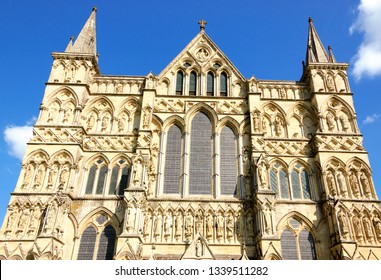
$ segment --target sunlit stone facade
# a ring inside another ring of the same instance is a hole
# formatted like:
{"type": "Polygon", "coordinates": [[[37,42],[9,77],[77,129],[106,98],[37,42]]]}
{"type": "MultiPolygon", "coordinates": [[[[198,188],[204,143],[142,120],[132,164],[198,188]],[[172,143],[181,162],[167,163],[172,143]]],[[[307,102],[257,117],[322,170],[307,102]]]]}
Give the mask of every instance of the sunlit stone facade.
{"type": "Polygon", "coordinates": [[[379,259],[381,255],[381,209],[373,183],[368,156],[363,146],[346,71],[349,64],[336,62],[331,49],[325,50],[310,19],[306,59],[300,81],[266,80],[244,77],[205,32],[205,21],[200,21],[200,33],[157,75],[150,73],[146,76],[107,76],[100,73],[96,50],[95,9],[76,40],[71,39],[64,52],[53,53],[53,64],[31,140],[28,145],[17,184],[11,195],[7,213],[0,234],[0,259],[379,259]]]}

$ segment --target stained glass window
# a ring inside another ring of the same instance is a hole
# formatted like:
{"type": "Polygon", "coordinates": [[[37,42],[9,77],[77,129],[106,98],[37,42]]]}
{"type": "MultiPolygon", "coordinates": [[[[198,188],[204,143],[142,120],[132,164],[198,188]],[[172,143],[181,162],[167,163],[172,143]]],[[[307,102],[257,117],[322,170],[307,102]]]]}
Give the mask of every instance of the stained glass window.
{"type": "Polygon", "coordinates": [[[220,178],[221,194],[226,195],[234,195],[236,192],[236,157],[235,136],[233,131],[229,127],[225,126],[221,132],[220,139],[220,178]]]}
{"type": "Polygon", "coordinates": [[[172,125],[169,129],[167,135],[167,139],[165,160],[164,181],[164,193],[168,193],[179,194],[180,190],[181,165],[181,142],[182,134],[180,128],[176,125],[172,125]]]}

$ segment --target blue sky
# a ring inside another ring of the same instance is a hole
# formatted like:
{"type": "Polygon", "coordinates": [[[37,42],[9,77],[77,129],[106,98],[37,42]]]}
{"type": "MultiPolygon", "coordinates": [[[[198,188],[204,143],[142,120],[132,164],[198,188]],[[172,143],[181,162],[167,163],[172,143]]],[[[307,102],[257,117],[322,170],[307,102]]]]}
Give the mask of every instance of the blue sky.
{"type": "Polygon", "coordinates": [[[374,181],[379,197],[381,193],[381,151],[379,144],[381,133],[381,34],[381,0],[321,0],[317,1],[305,0],[229,1],[225,0],[161,1],[150,0],[142,1],[81,1],[3,0],[0,12],[0,36],[1,40],[0,65],[1,98],[2,108],[0,116],[0,222],[3,220],[8,202],[19,175],[24,144],[28,139],[28,134],[37,117],[52,63],[51,51],[64,51],[71,35],[77,36],[91,12],[92,6],[97,6],[97,46],[100,56],[99,63],[102,74],[145,75],[151,71],[157,75],[178,54],[199,31],[198,21],[203,18],[207,21],[206,31],[246,78],[254,75],[259,79],[299,80],[302,73],[301,61],[305,59],[307,37],[308,17],[312,17],[323,44],[332,46],[337,61],[350,63],[349,78],[359,125],[370,158],[374,181]]]}

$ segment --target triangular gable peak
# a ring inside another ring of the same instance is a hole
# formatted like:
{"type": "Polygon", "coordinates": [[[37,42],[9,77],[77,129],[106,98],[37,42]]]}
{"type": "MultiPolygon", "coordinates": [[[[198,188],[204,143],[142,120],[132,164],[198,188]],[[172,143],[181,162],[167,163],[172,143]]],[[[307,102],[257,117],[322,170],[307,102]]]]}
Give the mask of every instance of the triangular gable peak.
{"type": "Polygon", "coordinates": [[[169,95],[175,95],[176,87],[176,75],[178,71],[181,71],[184,76],[184,95],[188,95],[189,89],[187,82],[189,83],[189,75],[193,70],[201,79],[201,84],[199,81],[200,89],[196,95],[206,95],[206,87],[202,89],[206,83],[206,77],[208,72],[210,72],[217,77],[217,85],[219,80],[220,75],[225,72],[227,76],[228,96],[242,96],[242,92],[245,86],[246,82],[245,78],[221,50],[202,29],[198,34],[169,64],[157,77],[159,82],[158,94],[169,95]],[[241,92],[236,90],[235,87],[240,88],[241,92]]]}

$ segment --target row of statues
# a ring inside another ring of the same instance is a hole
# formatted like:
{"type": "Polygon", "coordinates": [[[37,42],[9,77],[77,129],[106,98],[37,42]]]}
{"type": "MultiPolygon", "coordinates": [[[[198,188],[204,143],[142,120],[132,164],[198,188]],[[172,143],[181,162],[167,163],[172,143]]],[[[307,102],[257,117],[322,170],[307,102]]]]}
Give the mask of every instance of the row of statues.
{"type": "Polygon", "coordinates": [[[48,235],[53,235],[57,237],[61,237],[63,233],[64,229],[63,223],[66,211],[58,206],[58,204],[54,202],[45,206],[40,204],[24,205],[22,208],[18,205],[10,205],[8,209],[8,214],[3,232],[3,235],[7,237],[24,238],[34,238],[37,234],[48,235]]]}
{"type": "Polygon", "coordinates": [[[349,197],[354,198],[358,198],[365,197],[369,199],[374,198],[370,182],[368,177],[365,172],[361,171],[356,171],[352,170],[348,175],[340,171],[334,172],[329,170],[326,175],[326,179],[328,190],[330,195],[335,196],[339,195],[344,198],[348,198],[349,197]]]}
{"type": "Polygon", "coordinates": [[[348,132],[352,132],[351,125],[349,121],[348,116],[344,113],[340,113],[338,117],[336,113],[335,114],[329,111],[325,116],[326,124],[328,131],[333,132],[337,131],[348,132]]]}
{"type": "Polygon", "coordinates": [[[381,241],[381,221],[378,215],[371,216],[365,215],[360,216],[353,214],[351,220],[346,214],[341,211],[337,216],[341,236],[345,240],[349,240],[353,239],[362,242],[372,242],[376,240],[381,241]]]}
{"type": "Polygon", "coordinates": [[[68,164],[61,164],[55,163],[50,166],[45,165],[47,164],[42,163],[38,164],[30,163],[26,165],[22,182],[21,186],[21,190],[42,191],[54,191],[57,187],[61,190],[65,189],[70,175],[71,166],[68,164]]]}
{"type": "Polygon", "coordinates": [[[243,237],[244,223],[246,226],[248,237],[253,237],[253,230],[254,224],[252,215],[242,216],[237,216],[230,212],[226,213],[219,213],[215,214],[209,213],[205,214],[201,212],[196,213],[190,212],[184,213],[180,211],[172,213],[171,211],[164,213],[160,211],[156,212],[147,211],[145,214],[143,230],[143,234],[146,241],[150,240],[155,242],[166,241],[172,241],[181,242],[185,240],[191,241],[197,233],[199,234],[211,242],[233,242],[243,237]]]}

